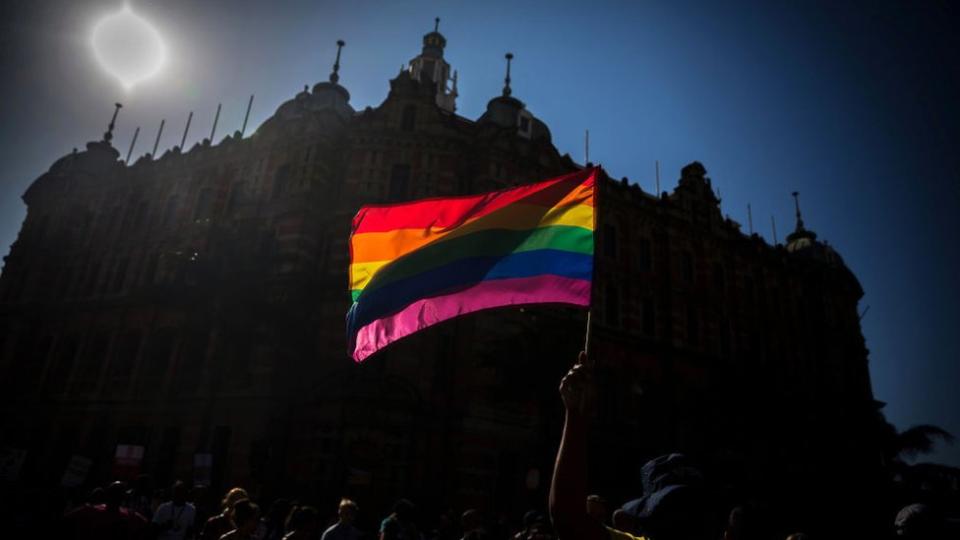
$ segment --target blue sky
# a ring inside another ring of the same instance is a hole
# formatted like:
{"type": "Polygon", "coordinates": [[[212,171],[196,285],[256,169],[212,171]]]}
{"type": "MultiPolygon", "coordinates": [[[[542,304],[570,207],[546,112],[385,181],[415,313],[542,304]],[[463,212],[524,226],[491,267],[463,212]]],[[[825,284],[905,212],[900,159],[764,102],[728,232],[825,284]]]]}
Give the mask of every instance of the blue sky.
{"type": "MultiPolygon", "coordinates": [[[[721,5],[674,2],[377,2],[133,1],[133,10],[152,21],[169,42],[170,60],[159,76],[127,93],[94,62],[88,39],[94,22],[121,2],[6,2],[0,9],[0,91],[4,121],[0,126],[0,251],[13,241],[26,210],[18,197],[56,158],[101,136],[116,100],[123,102],[114,144],[125,154],[135,126],[142,126],[136,155],[148,151],[162,117],[167,120],[161,149],[178,143],[188,111],[195,111],[191,142],[208,134],[217,103],[223,103],[218,138],[240,127],[248,95],[256,93],[250,125],[256,126],[299,90],[328,76],[338,37],[346,41],[340,75],[356,109],[380,104],[400,66],[418,53],[421,39],[438,15],[448,43],[446,57],[460,75],[459,113],[475,119],[502,87],[504,52],[513,51],[513,93],[550,127],[556,147],[582,160],[584,129],[591,130],[591,159],[653,191],[655,160],[662,162],[662,189],[672,189],[683,165],[696,159],[704,163],[722,195],[722,210],[746,226],[746,204],[752,204],[755,229],[770,240],[770,217],[775,215],[781,240],[793,226],[792,190],[800,191],[805,223],[840,252],[867,292],[859,308],[870,308],[863,321],[876,397],[887,403],[886,415],[900,427],[932,422],[960,435],[960,298],[958,248],[960,188],[960,41],[955,32],[958,10],[945,3],[725,3],[721,5]]],[[[960,446],[939,449],[933,459],[960,466],[960,446]]]]}

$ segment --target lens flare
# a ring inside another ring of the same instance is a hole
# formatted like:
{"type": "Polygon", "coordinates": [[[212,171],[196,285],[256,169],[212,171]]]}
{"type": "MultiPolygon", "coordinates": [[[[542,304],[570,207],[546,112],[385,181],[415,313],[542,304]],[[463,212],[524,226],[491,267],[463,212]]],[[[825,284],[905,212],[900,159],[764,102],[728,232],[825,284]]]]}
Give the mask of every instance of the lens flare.
{"type": "Polygon", "coordinates": [[[166,47],[158,30],[145,19],[135,14],[129,6],[125,5],[121,10],[102,19],[94,26],[91,37],[92,48],[97,61],[104,70],[117,79],[126,90],[130,90],[137,84],[154,76],[161,71],[166,60],[166,47]]]}

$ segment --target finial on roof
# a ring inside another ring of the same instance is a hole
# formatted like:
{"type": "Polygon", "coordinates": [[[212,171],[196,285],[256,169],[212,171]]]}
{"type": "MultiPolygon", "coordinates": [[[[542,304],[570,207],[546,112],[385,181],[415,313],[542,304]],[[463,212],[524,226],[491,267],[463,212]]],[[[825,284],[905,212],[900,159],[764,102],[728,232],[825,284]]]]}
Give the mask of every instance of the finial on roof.
{"type": "Polygon", "coordinates": [[[113,137],[112,133],[115,127],[115,122],[119,111],[122,107],[122,103],[115,103],[115,110],[112,116],[112,118],[108,126],[108,130],[104,134],[103,141],[109,143],[113,137]]]}
{"type": "Polygon", "coordinates": [[[434,32],[438,32],[439,25],[440,21],[440,19],[441,18],[437,17],[435,19],[435,25],[434,32]]]}
{"type": "Polygon", "coordinates": [[[795,191],[791,193],[795,201],[796,219],[796,228],[798,231],[804,229],[804,226],[799,205],[799,192],[795,191]]]}
{"type": "Polygon", "coordinates": [[[330,82],[335,84],[338,82],[339,78],[338,72],[340,67],[340,60],[342,47],[345,45],[345,42],[341,39],[336,42],[338,47],[337,52],[336,59],[333,68],[333,70],[329,78],[330,82]]]}
{"type": "Polygon", "coordinates": [[[502,95],[506,97],[510,96],[512,92],[510,85],[511,80],[510,76],[511,62],[514,56],[513,54],[508,52],[504,55],[507,61],[505,81],[505,85],[503,89],[502,95]]]}

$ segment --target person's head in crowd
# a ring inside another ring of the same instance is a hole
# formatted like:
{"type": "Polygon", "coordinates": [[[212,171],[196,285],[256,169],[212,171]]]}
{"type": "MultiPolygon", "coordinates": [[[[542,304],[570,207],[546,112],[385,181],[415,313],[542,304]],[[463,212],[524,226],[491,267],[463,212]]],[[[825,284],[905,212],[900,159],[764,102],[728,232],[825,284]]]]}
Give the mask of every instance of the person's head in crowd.
{"type": "Polygon", "coordinates": [[[297,532],[309,536],[313,535],[318,530],[319,522],[319,513],[316,508],[309,506],[294,506],[291,511],[289,516],[286,521],[286,528],[287,532],[297,532]]]}
{"type": "Polygon", "coordinates": [[[469,532],[482,527],[483,523],[481,513],[476,509],[471,508],[465,511],[461,516],[461,525],[464,536],[469,532]]]}
{"type": "Polygon", "coordinates": [[[352,525],[356,518],[359,508],[356,502],[348,498],[342,498],[338,506],[338,517],[341,524],[348,525],[352,525]]]}
{"type": "Polygon", "coordinates": [[[186,484],[182,481],[178,480],[173,483],[171,487],[171,498],[172,502],[176,505],[182,505],[186,502],[187,494],[187,489],[186,484]]]}
{"type": "Polygon", "coordinates": [[[605,523],[607,518],[607,503],[605,499],[599,495],[591,494],[586,499],[586,514],[600,523],[605,523]]]}
{"type": "Polygon", "coordinates": [[[285,520],[290,513],[292,506],[291,502],[287,499],[283,498],[278,498],[270,505],[269,509],[264,517],[264,520],[272,524],[283,524],[285,520]]]}
{"type": "Polygon", "coordinates": [[[399,499],[393,506],[393,513],[400,522],[411,522],[415,520],[415,515],[416,509],[414,505],[410,500],[404,499],[399,499]]]}
{"type": "Polygon", "coordinates": [[[147,496],[151,495],[153,491],[151,477],[146,474],[140,474],[134,481],[132,488],[136,495],[147,496]]]}
{"type": "Polygon", "coordinates": [[[523,524],[524,530],[529,530],[534,526],[540,524],[548,523],[547,517],[542,513],[536,510],[530,510],[524,514],[523,520],[523,524]]]}
{"type": "Polygon", "coordinates": [[[243,488],[235,487],[229,490],[221,502],[221,507],[224,513],[232,512],[233,505],[237,502],[244,499],[249,499],[248,493],[243,488]]]}
{"type": "Polygon", "coordinates": [[[455,527],[448,511],[444,511],[439,514],[435,523],[435,527],[431,536],[434,540],[442,540],[453,537],[455,534],[455,527]]]}
{"type": "Polygon", "coordinates": [[[87,502],[89,505],[94,506],[104,504],[105,494],[105,490],[101,487],[98,486],[91,491],[88,497],[87,502]]]}
{"type": "Polygon", "coordinates": [[[651,538],[655,540],[693,539],[708,538],[708,512],[701,474],[683,454],[667,454],[648,461],[643,467],[640,475],[644,497],[627,502],[622,508],[624,514],[618,515],[618,521],[626,527],[626,532],[651,538]]]}
{"type": "Polygon", "coordinates": [[[910,539],[935,539],[940,535],[943,527],[943,520],[934,509],[927,505],[918,503],[905,506],[897,513],[894,523],[896,533],[899,538],[910,539]]]}
{"type": "Polygon", "coordinates": [[[127,489],[126,484],[120,481],[114,481],[104,491],[104,504],[109,508],[113,509],[118,508],[122,505],[127,489]]]}
{"type": "Polygon", "coordinates": [[[248,499],[241,499],[234,504],[231,511],[231,520],[235,528],[239,534],[248,536],[254,533],[257,529],[259,522],[259,506],[248,499]]]}
{"type": "Polygon", "coordinates": [[[553,536],[553,532],[549,524],[545,519],[531,524],[526,530],[525,540],[552,540],[553,536]]]}
{"type": "Polygon", "coordinates": [[[613,513],[611,519],[611,523],[614,529],[625,531],[631,531],[635,529],[633,522],[634,522],[633,518],[624,510],[622,508],[618,508],[613,513]]]}
{"type": "Polygon", "coordinates": [[[476,528],[466,532],[463,537],[463,540],[489,540],[489,534],[482,528],[476,528]]]}
{"type": "Polygon", "coordinates": [[[196,504],[203,504],[207,502],[209,492],[209,488],[205,485],[200,483],[194,485],[190,492],[190,500],[196,504]]]}

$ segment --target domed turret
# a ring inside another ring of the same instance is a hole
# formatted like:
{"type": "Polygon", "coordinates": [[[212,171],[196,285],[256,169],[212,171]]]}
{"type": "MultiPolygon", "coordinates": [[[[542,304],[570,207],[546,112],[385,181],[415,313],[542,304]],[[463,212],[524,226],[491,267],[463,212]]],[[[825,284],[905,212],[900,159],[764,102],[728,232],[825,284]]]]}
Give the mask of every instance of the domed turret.
{"type": "Polygon", "coordinates": [[[817,260],[836,266],[845,267],[843,260],[837,252],[830,246],[817,240],[816,233],[805,228],[799,205],[799,193],[795,191],[792,195],[795,201],[796,221],[795,230],[786,237],[786,251],[792,255],[817,260]]]}
{"type": "Polygon", "coordinates": [[[356,113],[349,103],[350,95],[346,88],[339,84],[339,74],[341,51],[345,44],[344,40],[337,40],[338,49],[335,62],[328,81],[318,82],[313,88],[311,93],[308,85],[292,99],[281,104],[274,116],[280,118],[293,118],[303,116],[306,112],[327,109],[332,110],[344,119],[348,118],[356,113]]]}
{"type": "Polygon", "coordinates": [[[550,131],[544,123],[532,115],[525,107],[523,102],[512,96],[511,81],[511,64],[514,54],[507,52],[505,56],[506,62],[506,75],[504,81],[504,87],[500,96],[494,98],[489,101],[485,112],[478,121],[482,123],[487,122],[495,124],[504,128],[514,128],[520,136],[533,140],[545,139],[548,143],[551,139],[550,131]]]}
{"type": "Polygon", "coordinates": [[[435,58],[442,58],[444,49],[446,45],[446,38],[438,32],[440,17],[435,17],[435,27],[433,31],[424,35],[423,38],[423,42],[422,55],[435,58]]]}
{"type": "Polygon", "coordinates": [[[412,79],[421,83],[434,85],[436,94],[436,103],[440,108],[450,112],[455,112],[458,93],[457,88],[457,75],[455,71],[451,78],[451,66],[444,60],[443,55],[446,44],[446,38],[438,32],[440,17],[435,19],[435,26],[433,31],[424,35],[422,53],[409,62],[409,74],[412,79]]]}
{"type": "Polygon", "coordinates": [[[329,82],[322,82],[318,83],[313,87],[314,105],[318,107],[330,107],[344,113],[348,110],[353,115],[353,109],[349,105],[349,101],[350,97],[349,93],[343,86],[339,85],[339,73],[341,52],[345,42],[342,40],[337,40],[337,46],[338,46],[336,59],[331,73],[329,77],[329,82]]]}

